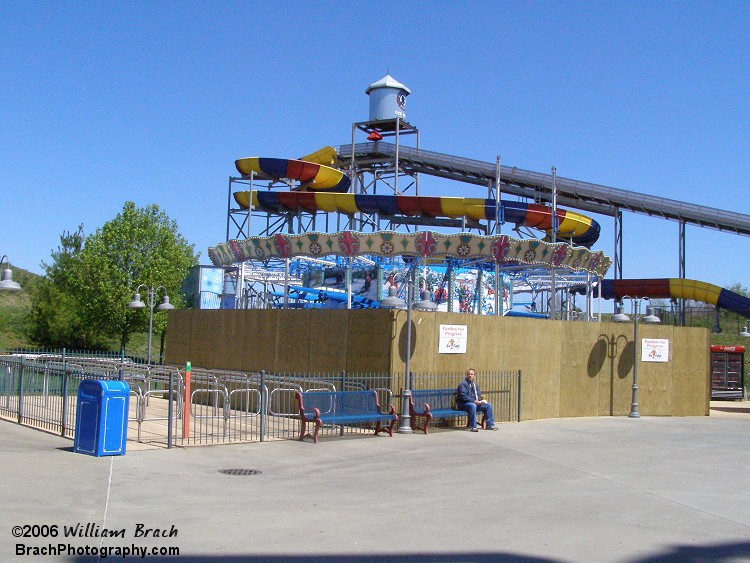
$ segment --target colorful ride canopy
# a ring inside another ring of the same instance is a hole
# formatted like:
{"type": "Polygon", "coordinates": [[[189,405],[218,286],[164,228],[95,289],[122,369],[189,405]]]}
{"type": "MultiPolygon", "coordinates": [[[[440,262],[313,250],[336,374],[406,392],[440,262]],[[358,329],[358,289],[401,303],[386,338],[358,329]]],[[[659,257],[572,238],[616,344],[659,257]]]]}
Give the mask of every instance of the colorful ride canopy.
{"type": "Polygon", "coordinates": [[[350,186],[350,179],[343,172],[328,165],[334,163],[336,152],[332,147],[325,147],[316,152],[296,160],[273,158],[252,157],[235,160],[235,166],[243,177],[249,176],[253,173],[260,173],[274,180],[288,179],[299,181],[301,190],[314,191],[346,192],[350,186]]]}
{"type": "Polygon", "coordinates": [[[221,266],[252,260],[284,259],[298,257],[320,258],[327,256],[355,257],[362,256],[392,259],[401,257],[422,258],[428,260],[443,260],[451,258],[461,260],[492,261],[502,265],[530,265],[570,269],[574,271],[584,271],[603,278],[611,264],[611,259],[601,251],[593,252],[584,247],[573,247],[566,243],[550,243],[536,239],[516,239],[507,235],[481,236],[468,233],[446,234],[429,231],[406,233],[387,231],[368,233],[343,231],[335,233],[323,233],[313,232],[297,235],[276,234],[268,237],[251,237],[245,240],[231,240],[208,249],[209,257],[214,265],[221,266]]]}
{"type": "MultiPolygon", "coordinates": [[[[297,191],[251,191],[234,192],[234,199],[243,208],[248,208],[252,200],[253,208],[271,212],[296,211],[300,210],[312,213],[319,211],[351,214],[358,213],[379,213],[386,216],[399,215],[459,218],[466,217],[476,220],[498,220],[545,231],[549,236],[552,231],[552,207],[524,202],[500,201],[498,209],[495,200],[478,198],[358,194],[344,193],[316,193],[297,191]]],[[[559,238],[569,239],[575,244],[590,247],[599,239],[600,224],[588,217],[568,210],[557,208],[557,234],[559,238]]]]}

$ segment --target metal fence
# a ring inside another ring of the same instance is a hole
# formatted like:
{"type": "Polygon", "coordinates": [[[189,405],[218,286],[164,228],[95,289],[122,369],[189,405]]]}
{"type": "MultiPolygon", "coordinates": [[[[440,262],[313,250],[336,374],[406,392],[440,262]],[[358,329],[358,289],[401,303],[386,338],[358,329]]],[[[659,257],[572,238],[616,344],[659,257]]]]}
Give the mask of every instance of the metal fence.
{"type": "MultiPolygon", "coordinates": [[[[405,383],[411,389],[456,387],[462,376],[452,374],[411,374],[407,382],[403,374],[361,373],[322,373],[312,374],[249,372],[196,369],[189,371],[182,367],[134,364],[123,359],[63,356],[0,355],[0,417],[74,438],[76,424],[76,409],[78,386],[85,379],[122,379],[130,384],[128,435],[130,440],[164,446],[259,441],[297,438],[300,430],[299,415],[296,394],[319,390],[376,390],[384,414],[392,404],[398,414],[403,412],[401,398],[405,383]]],[[[521,372],[514,371],[480,374],[478,381],[484,395],[493,405],[497,422],[521,421],[521,372]]],[[[363,433],[373,431],[369,424],[347,426],[322,427],[319,436],[363,433]]],[[[443,421],[432,425],[452,423],[443,421]]]]}

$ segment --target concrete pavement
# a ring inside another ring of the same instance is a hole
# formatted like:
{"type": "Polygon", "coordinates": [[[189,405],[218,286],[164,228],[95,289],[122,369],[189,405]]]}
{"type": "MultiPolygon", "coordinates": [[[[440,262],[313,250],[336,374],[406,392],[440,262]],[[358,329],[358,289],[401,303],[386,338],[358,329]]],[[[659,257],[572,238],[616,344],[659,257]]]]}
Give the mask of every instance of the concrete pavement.
{"type": "MultiPolygon", "coordinates": [[[[111,559],[141,560],[134,549],[160,550],[177,547],[182,561],[581,561],[606,562],[691,561],[750,561],[750,403],[726,403],[708,417],[630,419],[623,417],[560,419],[501,424],[499,432],[472,433],[456,429],[437,430],[428,434],[324,438],[319,445],[292,441],[166,449],[129,449],[125,456],[97,458],[72,453],[72,441],[0,420],[0,448],[3,454],[0,561],[96,561],[101,550],[111,559]],[[45,555],[43,547],[64,544],[63,554],[45,555]],[[248,475],[223,474],[229,468],[248,475]]],[[[149,555],[144,560],[165,560],[149,555]]]]}

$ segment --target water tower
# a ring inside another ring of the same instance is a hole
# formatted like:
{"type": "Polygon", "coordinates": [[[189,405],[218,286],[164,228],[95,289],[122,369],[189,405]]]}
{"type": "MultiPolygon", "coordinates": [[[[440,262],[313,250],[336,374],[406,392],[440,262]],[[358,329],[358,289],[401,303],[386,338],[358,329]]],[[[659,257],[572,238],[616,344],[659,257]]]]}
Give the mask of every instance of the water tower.
{"type": "Polygon", "coordinates": [[[411,93],[410,89],[397,81],[390,74],[386,76],[370,85],[365,92],[370,97],[369,120],[370,122],[399,119],[406,121],[406,97],[411,93]]]}
{"type": "MultiPolygon", "coordinates": [[[[352,190],[357,193],[386,193],[418,195],[418,177],[416,173],[404,170],[399,160],[399,148],[405,135],[416,135],[416,148],[419,148],[419,131],[406,120],[406,99],[411,93],[410,89],[387,73],[383,78],[369,85],[365,91],[369,98],[369,117],[368,121],[354,123],[352,127],[352,142],[350,150],[342,149],[344,159],[351,159],[348,167],[352,178],[352,190]],[[368,153],[374,157],[372,164],[365,163],[355,166],[355,154],[368,153]],[[366,133],[367,144],[357,144],[357,132],[366,133]],[[381,191],[376,184],[383,184],[381,191]]],[[[360,215],[358,228],[362,231],[367,223],[375,229],[394,228],[394,219],[389,219],[386,226],[376,220],[372,221],[360,215]]]]}

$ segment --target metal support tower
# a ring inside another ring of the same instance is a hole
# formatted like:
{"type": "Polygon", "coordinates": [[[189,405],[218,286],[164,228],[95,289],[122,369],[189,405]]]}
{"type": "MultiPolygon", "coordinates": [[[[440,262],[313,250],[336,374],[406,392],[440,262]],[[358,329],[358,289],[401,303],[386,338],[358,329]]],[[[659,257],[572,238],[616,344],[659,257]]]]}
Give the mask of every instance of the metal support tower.
{"type": "MultiPolygon", "coordinates": [[[[420,143],[419,130],[407,122],[398,117],[394,119],[360,122],[352,123],[351,150],[350,159],[341,161],[342,169],[348,170],[352,183],[351,191],[358,194],[372,194],[405,195],[419,195],[419,173],[405,169],[399,158],[399,150],[402,142],[401,137],[405,135],[416,135],[416,149],[419,150],[420,143]],[[376,143],[380,140],[390,137],[394,137],[395,147],[395,155],[391,161],[356,159],[356,135],[358,131],[367,134],[368,141],[376,143]]],[[[390,218],[383,220],[376,214],[358,213],[355,229],[361,231],[395,230],[398,225],[407,225],[407,231],[412,223],[410,218],[390,218]]]]}
{"type": "Polygon", "coordinates": [[[613,269],[614,279],[622,279],[623,272],[622,265],[623,239],[623,220],[622,211],[618,208],[614,216],[614,248],[613,269]]]}
{"type": "Polygon", "coordinates": [[[501,226],[504,219],[502,216],[503,212],[500,205],[501,197],[501,190],[500,186],[501,178],[501,158],[498,154],[496,157],[496,164],[495,177],[492,181],[488,183],[488,199],[494,200],[495,202],[496,215],[494,221],[488,220],[486,235],[497,235],[501,233],[501,226]]]}
{"type": "MultiPolygon", "coordinates": [[[[614,280],[622,279],[623,274],[622,263],[623,241],[623,219],[622,212],[618,207],[614,214],[614,241],[613,274],[614,280]]],[[[617,302],[616,299],[613,303],[613,312],[617,313],[617,302]]]]}
{"type": "MultiPolygon", "coordinates": [[[[686,248],[685,221],[681,219],[678,224],[678,255],[679,264],[678,268],[679,272],[679,279],[686,279],[686,269],[685,260],[686,248]]],[[[680,326],[685,326],[685,299],[680,299],[678,304],[679,318],[679,322],[680,326]]]]}
{"type": "Polygon", "coordinates": [[[252,189],[253,178],[252,174],[249,180],[234,177],[230,177],[228,183],[227,213],[226,236],[226,242],[233,239],[244,240],[250,236],[250,210],[241,208],[233,200],[233,191],[243,185],[247,185],[248,189],[252,189]]]}

